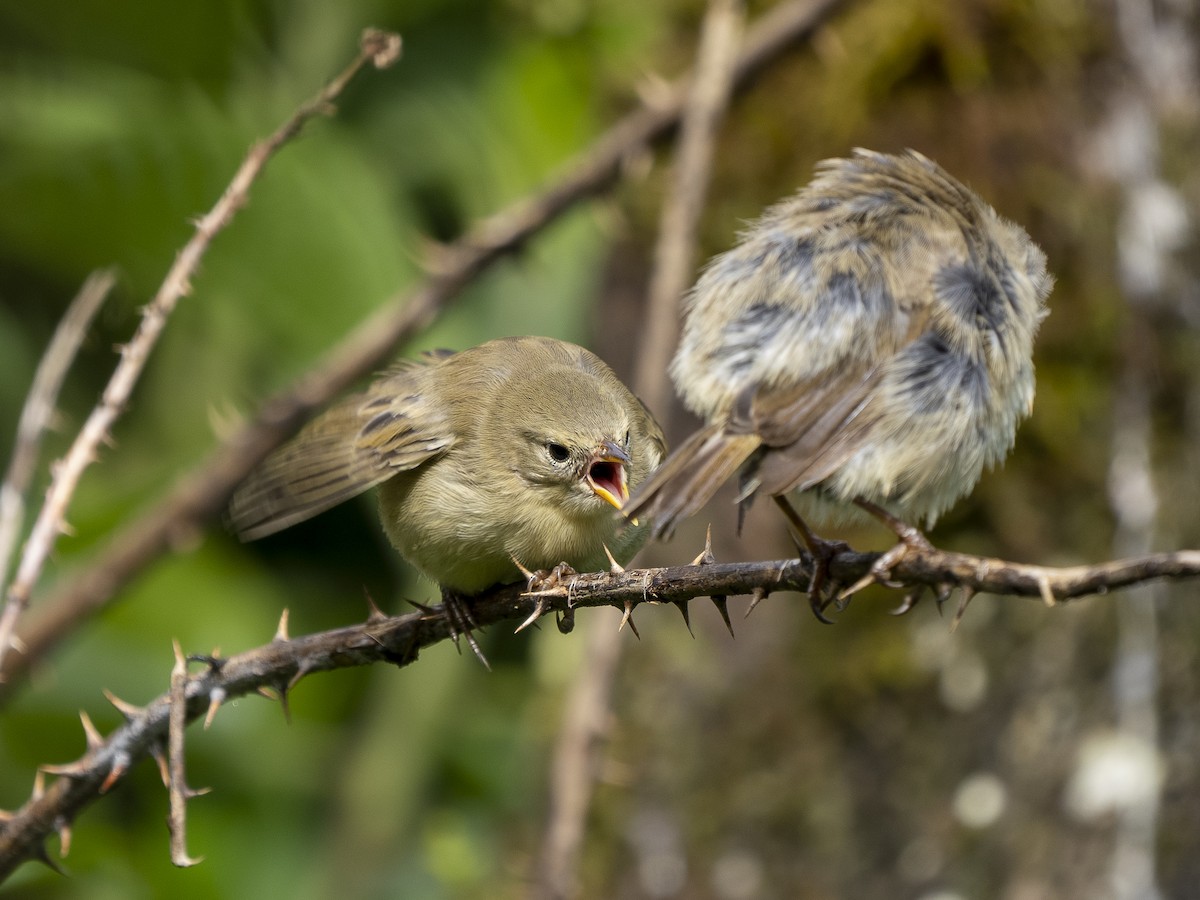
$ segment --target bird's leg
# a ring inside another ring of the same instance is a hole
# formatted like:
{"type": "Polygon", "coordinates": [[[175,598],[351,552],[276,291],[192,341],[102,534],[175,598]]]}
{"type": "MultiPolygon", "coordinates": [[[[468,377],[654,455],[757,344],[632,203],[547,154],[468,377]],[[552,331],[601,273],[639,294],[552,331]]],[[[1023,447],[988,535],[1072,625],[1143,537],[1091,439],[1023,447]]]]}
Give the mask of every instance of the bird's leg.
{"type": "Polygon", "coordinates": [[[467,643],[480,662],[491,672],[491,667],[472,632],[479,627],[470,610],[469,599],[442,586],[442,600],[451,638],[454,642],[457,649],[461,652],[459,641],[460,636],[465,636],[467,643]]]}
{"type": "Polygon", "coordinates": [[[890,570],[911,552],[928,552],[934,549],[924,534],[916,527],[900,519],[876,504],[861,498],[855,498],[854,503],[868,513],[882,522],[898,536],[899,542],[875,561],[866,575],[838,595],[839,602],[845,601],[854,594],[873,583],[890,585],[890,570]]]}
{"type": "Polygon", "coordinates": [[[828,541],[815,534],[795,510],[785,496],[778,495],[773,498],[795,531],[793,539],[798,536],[812,560],[813,571],[808,588],[810,605],[814,614],[819,621],[828,624],[834,623],[824,615],[824,611],[833,598],[833,594],[828,598],[822,600],[822,592],[827,582],[832,582],[830,575],[830,563],[837,554],[850,549],[846,543],[839,541],[828,541]]]}

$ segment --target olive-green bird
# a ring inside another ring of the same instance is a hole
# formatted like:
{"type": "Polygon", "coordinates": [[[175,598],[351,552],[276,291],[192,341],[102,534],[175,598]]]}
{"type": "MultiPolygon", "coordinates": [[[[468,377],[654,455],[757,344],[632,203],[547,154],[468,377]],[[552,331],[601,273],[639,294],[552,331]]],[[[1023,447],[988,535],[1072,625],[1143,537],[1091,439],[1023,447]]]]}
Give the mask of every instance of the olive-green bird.
{"type": "Polygon", "coordinates": [[[607,549],[618,562],[628,562],[645,541],[647,523],[632,524],[616,512],[665,455],[665,441],[656,420],[602,360],[584,348],[546,337],[516,337],[494,340],[458,353],[445,352],[398,364],[363,391],[338,402],[267,459],[234,494],[228,511],[232,527],[244,541],[259,538],[310,518],[378,484],[381,522],[393,545],[408,562],[453,595],[472,596],[494,585],[522,580],[522,569],[545,570],[564,562],[580,572],[608,567],[607,549]]]}

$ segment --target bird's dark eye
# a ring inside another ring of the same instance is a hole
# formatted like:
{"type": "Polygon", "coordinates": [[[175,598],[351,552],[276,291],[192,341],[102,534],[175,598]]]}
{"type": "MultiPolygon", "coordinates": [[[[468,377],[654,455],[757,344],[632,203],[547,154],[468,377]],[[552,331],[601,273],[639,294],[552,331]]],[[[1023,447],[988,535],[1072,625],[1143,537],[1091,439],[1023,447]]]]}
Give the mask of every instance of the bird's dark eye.
{"type": "Polygon", "coordinates": [[[547,452],[553,461],[560,462],[565,462],[569,457],[569,449],[560,444],[551,442],[546,445],[547,452]]]}

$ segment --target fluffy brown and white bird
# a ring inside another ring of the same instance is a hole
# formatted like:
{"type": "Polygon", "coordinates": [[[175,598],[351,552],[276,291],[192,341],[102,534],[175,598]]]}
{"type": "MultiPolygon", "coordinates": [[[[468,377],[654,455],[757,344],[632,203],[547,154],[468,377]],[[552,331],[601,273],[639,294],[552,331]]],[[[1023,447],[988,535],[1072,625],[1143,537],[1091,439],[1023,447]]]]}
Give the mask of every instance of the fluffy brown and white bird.
{"type": "Polygon", "coordinates": [[[614,513],[665,456],[665,443],[656,420],[601,359],[582,347],[546,337],[518,337],[494,340],[464,351],[401,363],[358,394],[350,396],[321,415],[263,463],[236,492],[229,507],[230,524],[243,540],[255,539],[298,523],[379,484],[379,512],[387,535],[402,557],[452,595],[468,597],[494,585],[522,580],[522,568],[542,571],[564,562],[580,572],[607,567],[609,551],[618,562],[628,562],[648,536],[647,524],[632,524],[614,513]]]}
{"type": "MultiPolygon", "coordinates": [[[[984,468],[1000,461],[1012,446],[1018,422],[1030,413],[1034,394],[1033,342],[1052,283],[1044,255],[1027,234],[932,161],[912,150],[897,156],[857,149],[851,158],[823,161],[810,185],[770,209],[741,236],[740,244],[710,261],[687,300],[682,338],[670,372],[686,406],[707,420],[636,493],[625,512],[652,517],[656,535],[669,534],[680,520],[697,512],[727,478],[740,471],[742,503],[757,493],[795,499],[803,515],[818,521],[845,518],[863,509],[888,521],[890,513],[929,524],[976,484],[984,468]]],[[[793,513],[792,520],[816,555],[827,549],[793,513]]],[[[892,519],[890,524],[911,543],[915,532],[892,519]]],[[[883,563],[892,566],[905,551],[903,542],[883,563]]]]}

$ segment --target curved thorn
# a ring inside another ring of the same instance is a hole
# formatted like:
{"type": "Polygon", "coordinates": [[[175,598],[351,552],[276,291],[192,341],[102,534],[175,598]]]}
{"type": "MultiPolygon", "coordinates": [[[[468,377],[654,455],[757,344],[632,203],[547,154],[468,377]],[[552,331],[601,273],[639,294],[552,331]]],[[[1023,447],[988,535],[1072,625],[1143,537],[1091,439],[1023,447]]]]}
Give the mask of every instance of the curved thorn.
{"type": "Polygon", "coordinates": [[[272,642],[285,642],[289,640],[288,627],[289,610],[285,607],[281,614],[275,635],[272,642]]]}

